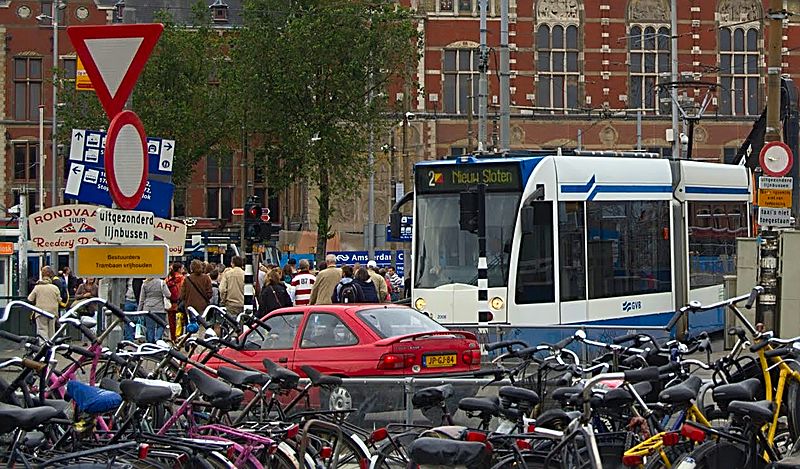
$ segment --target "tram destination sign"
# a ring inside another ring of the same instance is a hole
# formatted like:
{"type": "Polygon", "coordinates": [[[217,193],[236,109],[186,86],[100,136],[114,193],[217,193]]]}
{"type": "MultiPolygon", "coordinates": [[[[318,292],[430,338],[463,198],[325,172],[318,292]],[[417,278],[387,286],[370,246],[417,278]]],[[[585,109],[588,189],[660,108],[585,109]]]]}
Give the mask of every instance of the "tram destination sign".
{"type": "Polygon", "coordinates": [[[488,191],[498,192],[511,191],[519,191],[522,187],[519,165],[512,163],[490,164],[477,163],[479,164],[455,164],[436,166],[421,165],[416,168],[416,189],[418,193],[460,192],[475,187],[480,184],[486,184],[488,191]]]}

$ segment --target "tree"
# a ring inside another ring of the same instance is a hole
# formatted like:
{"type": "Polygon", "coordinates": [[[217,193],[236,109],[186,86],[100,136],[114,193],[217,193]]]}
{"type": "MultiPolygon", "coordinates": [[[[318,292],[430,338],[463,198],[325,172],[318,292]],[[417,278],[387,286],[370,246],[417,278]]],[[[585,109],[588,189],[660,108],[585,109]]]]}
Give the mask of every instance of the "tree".
{"type": "MultiPolygon", "coordinates": [[[[147,135],[175,139],[176,149],[173,165],[173,181],[178,185],[185,185],[191,178],[193,167],[202,156],[217,153],[230,153],[232,148],[238,148],[231,139],[234,134],[228,129],[232,126],[229,90],[217,81],[220,66],[226,59],[226,38],[210,28],[207,7],[201,3],[196,6],[196,26],[188,27],[175,24],[168,15],[162,14],[159,19],[165,28],[133,92],[131,109],[137,112],[144,125],[147,135]]],[[[108,127],[109,121],[94,93],[76,91],[71,83],[61,80],[62,89],[59,95],[66,103],[59,117],[62,124],[59,139],[68,148],[72,128],[99,129],[108,127]]]]}
{"type": "Polygon", "coordinates": [[[411,12],[392,2],[304,0],[293,2],[266,0],[245,1],[245,25],[233,42],[231,73],[237,77],[239,95],[237,101],[246,115],[247,131],[252,133],[257,164],[265,165],[270,186],[277,189],[285,188],[303,178],[318,189],[317,258],[324,258],[327,240],[333,236],[330,225],[331,199],[352,195],[370,171],[366,149],[370,131],[379,136],[391,104],[387,98],[388,87],[396,80],[410,80],[407,72],[418,59],[418,33],[411,12]]]}

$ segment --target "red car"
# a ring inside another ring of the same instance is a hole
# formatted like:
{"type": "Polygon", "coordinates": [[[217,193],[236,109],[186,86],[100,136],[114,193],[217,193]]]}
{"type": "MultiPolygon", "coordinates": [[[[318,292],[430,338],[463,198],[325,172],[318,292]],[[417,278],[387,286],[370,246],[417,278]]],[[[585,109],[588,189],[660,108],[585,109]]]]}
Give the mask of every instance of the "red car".
{"type": "MultiPolygon", "coordinates": [[[[267,358],[303,376],[302,365],[310,365],[322,372],[346,378],[372,376],[436,376],[480,370],[481,353],[475,335],[468,332],[450,331],[427,316],[411,308],[396,305],[360,304],[356,305],[324,305],[283,308],[272,312],[263,319],[271,330],[256,329],[239,338],[246,344],[243,350],[224,349],[220,353],[236,362],[264,371],[263,359],[267,358]]],[[[361,417],[367,413],[402,407],[403,397],[402,386],[381,383],[381,391],[377,392],[374,384],[362,383],[349,383],[321,396],[323,406],[334,409],[359,408],[361,417]]],[[[207,365],[213,368],[227,365],[220,360],[212,359],[207,365]]]]}
{"type": "MultiPolygon", "coordinates": [[[[423,314],[411,308],[394,305],[361,304],[357,305],[326,305],[283,308],[269,314],[262,320],[272,328],[268,333],[258,328],[239,339],[245,341],[244,351],[226,349],[221,353],[239,363],[258,369],[264,369],[262,361],[267,358],[302,375],[301,365],[311,365],[324,373],[345,377],[382,376],[439,375],[480,370],[481,354],[475,335],[468,332],[450,331],[423,314]]],[[[214,367],[225,364],[213,359],[208,365],[214,367]]]]}

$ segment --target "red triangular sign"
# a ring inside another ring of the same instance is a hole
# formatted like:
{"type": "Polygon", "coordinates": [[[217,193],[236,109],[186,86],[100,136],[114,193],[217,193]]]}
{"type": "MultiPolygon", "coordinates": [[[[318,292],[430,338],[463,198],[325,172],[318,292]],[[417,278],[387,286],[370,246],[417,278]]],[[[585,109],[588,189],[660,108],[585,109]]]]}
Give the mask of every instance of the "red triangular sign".
{"type": "Polygon", "coordinates": [[[110,119],[122,111],[151,53],[163,30],[163,24],[132,24],[128,25],[96,26],[69,26],[67,32],[103,107],[110,119]]]}

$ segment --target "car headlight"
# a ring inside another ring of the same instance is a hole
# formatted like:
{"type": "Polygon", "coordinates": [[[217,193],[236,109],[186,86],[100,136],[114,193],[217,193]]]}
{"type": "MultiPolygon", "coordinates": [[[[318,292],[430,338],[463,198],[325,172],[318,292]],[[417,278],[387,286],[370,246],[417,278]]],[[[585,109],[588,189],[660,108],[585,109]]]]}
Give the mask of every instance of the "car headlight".
{"type": "Polygon", "coordinates": [[[426,306],[426,301],[422,298],[418,298],[415,300],[414,307],[419,311],[423,311],[426,306]]]}
{"type": "Polygon", "coordinates": [[[492,309],[497,310],[501,310],[504,306],[504,300],[500,297],[493,297],[490,302],[490,305],[492,309]]]}

